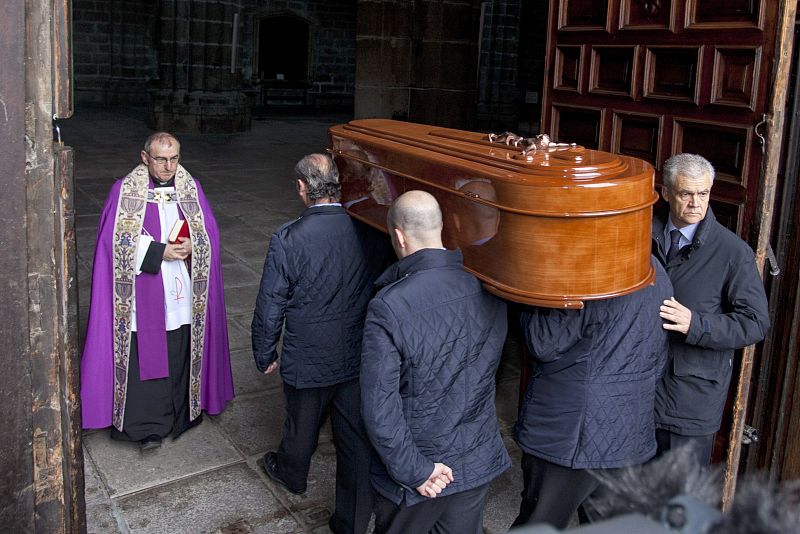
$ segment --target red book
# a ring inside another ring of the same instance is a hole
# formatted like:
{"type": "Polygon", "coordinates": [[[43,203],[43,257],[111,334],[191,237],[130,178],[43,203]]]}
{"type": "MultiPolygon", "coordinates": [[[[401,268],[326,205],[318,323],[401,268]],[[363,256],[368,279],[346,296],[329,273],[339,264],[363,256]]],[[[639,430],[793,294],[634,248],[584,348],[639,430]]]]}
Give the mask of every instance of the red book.
{"type": "Polygon", "coordinates": [[[190,237],[189,228],[186,220],[177,220],[169,234],[168,239],[169,244],[176,244],[180,242],[179,238],[183,237],[188,238],[190,237]]]}

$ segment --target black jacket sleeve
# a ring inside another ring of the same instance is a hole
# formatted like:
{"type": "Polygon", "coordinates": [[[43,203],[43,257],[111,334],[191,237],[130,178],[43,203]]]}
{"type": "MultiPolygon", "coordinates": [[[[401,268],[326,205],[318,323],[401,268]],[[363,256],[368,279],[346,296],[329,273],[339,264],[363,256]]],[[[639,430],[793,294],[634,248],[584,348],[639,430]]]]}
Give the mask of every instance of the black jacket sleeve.
{"type": "Polygon", "coordinates": [[[284,320],[286,306],[291,294],[291,285],[287,274],[286,265],[287,258],[279,236],[275,234],[271,239],[263,272],[251,327],[252,345],[254,358],[259,371],[263,372],[278,357],[276,348],[281,332],[284,320]]]}
{"type": "Polygon", "coordinates": [[[140,268],[141,271],[151,274],[157,274],[160,270],[161,264],[166,246],[167,244],[155,241],[151,241],[140,268]]]}
{"type": "Polygon", "coordinates": [[[434,462],[423,455],[417,446],[403,411],[403,400],[400,393],[401,356],[389,330],[392,325],[396,328],[396,320],[391,311],[380,299],[373,299],[369,305],[363,337],[360,380],[363,420],[370,440],[392,479],[407,488],[415,488],[423,484],[433,472],[434,462]]]}
{"type": "Polygon", "coordinates": [[[760,341],[765,337],[769,324],[768,304],[762,282],[752,257],[747,257],[731,266],[731,272],[725,290],[725,298],[733,309],[727,313],[706,313],[693,311],[690,326],[687,334],[686,343],[714,350],[735,350],[760,341]]]}
{"type": "Polygon", "coordinates": [[[535,355],[536,359],[544,363],[555,362],[572,349],[583,339],[585,308],[580,310],[571,310],[531,307],[521,315],[521,324],[529,350],[535,355]]]}

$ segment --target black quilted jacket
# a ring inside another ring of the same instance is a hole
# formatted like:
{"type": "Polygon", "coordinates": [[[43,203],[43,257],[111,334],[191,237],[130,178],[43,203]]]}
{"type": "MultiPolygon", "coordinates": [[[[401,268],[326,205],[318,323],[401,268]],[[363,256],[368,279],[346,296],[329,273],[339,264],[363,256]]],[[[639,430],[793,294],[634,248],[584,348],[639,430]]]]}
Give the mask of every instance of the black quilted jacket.
{"type": "Polygon", "coordinates": [[[528,346],[535,359],[534,375],[529,383],[515,430],[516,441],[525,452],[553,463],[575,469],[594,468],[612,468],[643,463],[654,455],[656,450],[654,401],[656,384],[663,373],[668,354],[668,338],[659,315],[660,303],[672,295],[672,286],[664,268],[653,258],[656,275],[656,284],[630,294],[607,300],[586,301],[582,310],[530,308],[520,318],[528,346]]]}
{"type": "Polygon", "coordinates": [[[511,464],[499,432],[495,409],[495,376],[507,330],[506,306],[504,302],[484,291],[476,278],[464,271],[460,252],[426,248],[405,258],[388,269],[375,284],[383,287],[369,305],[364,334],[361,370],[362,410],[367,432],[380,460],[372,463],[372,482],[377,491],[393,502],[411,505],[425,500],[415,489],[432,473],[434,462],[442,462],[453,469],[454,481],[444,489],[442,496],[472,489],[493,480],[511,464]]]}
{"type": "Polygon", "coordinates": [[[253,354],[258,368],[262,371],[277,358],[277,348],[282,326],[285,326],[281,356],[281,374],[284,381],[296,388],[323,387],[358,378],[363,324],[367,306],[374,293],[373,282],[390,261],[391,249],[387,236],[351,218],[341,206],[308,207],[299,218],[282,226],[271,238],[252,323],[253,354]]]}

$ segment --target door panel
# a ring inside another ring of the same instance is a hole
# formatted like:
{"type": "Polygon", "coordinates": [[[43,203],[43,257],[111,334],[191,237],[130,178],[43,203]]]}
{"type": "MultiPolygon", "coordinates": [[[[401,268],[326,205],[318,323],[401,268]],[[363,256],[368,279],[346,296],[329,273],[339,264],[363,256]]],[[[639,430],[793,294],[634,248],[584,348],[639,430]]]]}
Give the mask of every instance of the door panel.
{"type": "Polygon", "coordinates": [[[766,111],[771,65],[774,55],[775,24],[778,3],[761,0],[551,0],[542,132],[549,133],[556,140],[635,156],[649,161],[660,171],[665,159],[678,151],[698,153],[709,159],[718,171],[713,194],[715,213],[741,235],[747,238],[753,220],[762,158],[761,147],[753,130],[766,111]]]}

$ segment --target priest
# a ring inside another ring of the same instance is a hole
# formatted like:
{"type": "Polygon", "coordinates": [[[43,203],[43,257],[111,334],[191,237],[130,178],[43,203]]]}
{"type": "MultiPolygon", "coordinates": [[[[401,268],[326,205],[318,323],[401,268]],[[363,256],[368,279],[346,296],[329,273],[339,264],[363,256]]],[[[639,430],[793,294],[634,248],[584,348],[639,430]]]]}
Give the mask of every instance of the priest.
{"type": "Polygon", "coordinates": [[[159,447],[164,436],[177,437],[201,421],[203,410],[213,415],[222,412],[233,395],[217,223],[200,185],[180,163],[180,143],[173,135],[160,131],[149,136],[141,153],[142,163],[113,185],[99,220],[93,270],[89,319],[81,365],[81,398],[84,429],[112,427],[111,438],[139,442],[142,451],[159,447]]]}

